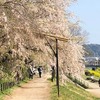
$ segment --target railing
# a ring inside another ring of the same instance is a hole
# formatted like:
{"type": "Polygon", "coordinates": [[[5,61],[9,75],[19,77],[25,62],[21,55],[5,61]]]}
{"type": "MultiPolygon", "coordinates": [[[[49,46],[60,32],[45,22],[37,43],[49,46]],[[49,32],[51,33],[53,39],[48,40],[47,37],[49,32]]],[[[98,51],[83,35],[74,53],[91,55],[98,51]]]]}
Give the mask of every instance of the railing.
{"type": "Polygon", "coordinates": [[[3,91],[8,89],[14,86],[15,84],[15,82],[3,82],[5,83],[0,83],[0,92],[4,92],[3,91]]]}
{"type": "Polygon", "coordinates": [[[0,92],[2,92],[8,89],[13,87],[13,86],[17,85],[22,81],[26,79],[24,77],[23,79],[19,79],[15,81],[5,82],[1,82],[0,85],[0,92]]]}

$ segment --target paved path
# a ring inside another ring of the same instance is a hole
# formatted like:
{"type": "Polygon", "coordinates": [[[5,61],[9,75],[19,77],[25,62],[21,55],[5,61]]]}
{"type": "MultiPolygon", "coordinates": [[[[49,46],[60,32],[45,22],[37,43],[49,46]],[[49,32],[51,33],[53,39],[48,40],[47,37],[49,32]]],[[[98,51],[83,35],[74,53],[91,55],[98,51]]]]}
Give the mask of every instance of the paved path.
{"type": "Polygon", "coordinates": [[[50,98],[50,92],[49,94],[50,90],[50,85],[48,81],[47,80],[47,79],[49,75],[43,75],[42,78],[38,78],[34,79],[33,80],[28,82],[28,83],[25,84],[20,87],[19,87],[13,91],[13,92],[10,96],[6,96],[4,100],[49,100],[50,98]]]}
{"type": "Polygon", "coordinates": [[[88,81],[86,81],[88,84],[90,88],[91,89],[87,89],[85,90],[89,92],[94,96],[100,98],[100,88],[98,84],[97,83],[93,83],[88,81]]]}

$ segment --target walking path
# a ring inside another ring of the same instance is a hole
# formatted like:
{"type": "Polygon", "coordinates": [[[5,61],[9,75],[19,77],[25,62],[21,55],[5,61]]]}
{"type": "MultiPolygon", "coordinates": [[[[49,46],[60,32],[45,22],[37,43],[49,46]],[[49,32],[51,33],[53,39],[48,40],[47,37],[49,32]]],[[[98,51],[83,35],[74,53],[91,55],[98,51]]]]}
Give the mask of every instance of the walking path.
{"type": "MultiPolygon", "coordinates": [[[[49,77],[50,79],[50,75],[48,74],[46,74],[41,77],[43,78],[36,77],[36,78],[21,86],[14,90],[12,94],[6,96],[4,100],[50,100],[50,85],[48,81],[47,80],[49,77]]],[[[100,89],[99,85],[95,83],[91,83],[91,82],[85,80],[85,82],[89,84],[90,89],[86,89],[86,91],[90,92],[92,94],[96,97],[100,98],[100,89]]]]}
{"type": "Polygon", "coordinates": [[[93,83],[85,80],[87,82],[85,83],[89,83],[88,84],[90,88],[91,89],[87,89],[85,90],[89,92],[94,96],[100,98],[100,88],[98,84],[97,83],[93,83]]]}
{"type": "Polygon", "coordinates": [[[46,74],[47,75],[43,75],[42,78],[36,78],[21,86],[14,90],[12,94],[10,96],[6,96],[4,100],[50,100],[50,85],[48,81],[47,80],[48,77],[49,79],[50,75],[46,74]]]}

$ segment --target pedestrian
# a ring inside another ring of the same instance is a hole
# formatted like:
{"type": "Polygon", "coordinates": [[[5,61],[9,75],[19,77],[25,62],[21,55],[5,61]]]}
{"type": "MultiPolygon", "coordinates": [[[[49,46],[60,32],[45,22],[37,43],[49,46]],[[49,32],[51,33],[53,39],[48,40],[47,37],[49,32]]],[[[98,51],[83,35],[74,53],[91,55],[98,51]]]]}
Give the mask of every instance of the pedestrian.
{"type": "Polygon", "coordinates": [[[15,76],[16,84],[19,84],[19,80],[20,82],[19,78],[20,76],[18,71],[15,71],[15,76]]]}
{"type": "Polygon", "coordinates": [[[42,70],[42,66],[39,66],[38,69],[39,76],[41,79],[42,70]]]}
{"type": "Polygon", "coordinates": [[[51,75],[52,75],[51,79],[52,83],[55,77],[55,67],[53,66],[51,66],[52,69],[51,72],[52,70],[51,75]]]}
{"type": "Polygon", "coordinates": [[[33,79],[33,73],[30,67],[29,66],[28,71],[29,79],[33,79]]]}
{"type": "Polygon", "coordinates": [[[32,69],[33,75],[37,74],[35,72],[36,70],[34,66],[32,69]]]}
{"type": "Polygon", "coordinates": [[[100,77],[98,81],[99,86],[100,88],[100,77]]]}

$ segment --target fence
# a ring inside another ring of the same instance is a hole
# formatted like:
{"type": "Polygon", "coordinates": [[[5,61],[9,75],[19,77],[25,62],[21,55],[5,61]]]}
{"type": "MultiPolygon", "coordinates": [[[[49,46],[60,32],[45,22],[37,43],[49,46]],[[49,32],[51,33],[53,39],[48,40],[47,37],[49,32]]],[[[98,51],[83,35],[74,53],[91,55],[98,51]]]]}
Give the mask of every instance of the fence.
{"type": "Polygon", "coordinates": [[[25,76],[23,79],[19,79],[15,81],[5,82],[0,83],[0,92],[2,92],[8,89],[13,87],[14,86],[18,84],[22,81],[25,80],[25,76]]]}
{"type": "Polygon", "coordinates": [[[15,84],[15,82],[3,82],[5,83],[0,83],[0,92],[2,92],[7,89],[13,87],[15,84]]]}

